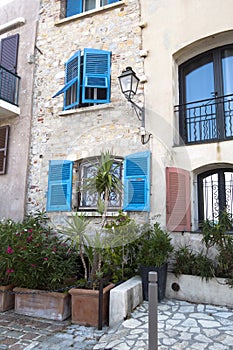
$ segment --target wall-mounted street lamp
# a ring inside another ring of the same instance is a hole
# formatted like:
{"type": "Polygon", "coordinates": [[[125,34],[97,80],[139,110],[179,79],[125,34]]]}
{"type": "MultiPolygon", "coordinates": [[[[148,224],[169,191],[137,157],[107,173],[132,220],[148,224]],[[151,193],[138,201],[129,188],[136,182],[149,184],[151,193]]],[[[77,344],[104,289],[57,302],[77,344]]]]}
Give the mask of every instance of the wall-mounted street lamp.
{"type": "Polygon", "coordinates": [[[138,118],[141,122],[140,135],[141,133],[141,140],[142,144],[145,144],[149,142],[150,138],[152,135],[151,134],[147,134],[145,130],[145,111],[144,107],[141,107],[132,100],[137,91],[138,85],[140,80],[139,79],[136,75],[136,74],[132,69],[131,67],[126,67],[126,68],[119,77],[118,77],[122,93],[124,94],[126,98],[132,105],[135,111],[138,118]]]}

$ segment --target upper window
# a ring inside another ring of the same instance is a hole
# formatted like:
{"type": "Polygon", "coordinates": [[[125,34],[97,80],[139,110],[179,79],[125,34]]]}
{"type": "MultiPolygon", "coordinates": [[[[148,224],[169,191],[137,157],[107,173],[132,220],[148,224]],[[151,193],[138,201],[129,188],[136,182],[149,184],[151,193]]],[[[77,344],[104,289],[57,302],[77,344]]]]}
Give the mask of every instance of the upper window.
{"type": "Polygon", "coordinates": [[[179,112],[180,128],[180,135],[185,144],[205,142],[210,142],[229,139],[233,137],[233,49],[233,45],[230,46],[222,47],[207,52],[196,57],[181,65],[179,69],[180,105],[175,108],[179,112]]]}
{"type": "Polygon", "coordinates": [[[65,84],[62,89],[57,92],[53,97],[57,96],[64,93],[64,111],[72,108],[89,106],[95,104],[106,103],[110,102],[110,76],[111,54],[109,51],[98,50],[94,49],[84,49],[84,52],[78,51],[65,63],[65,84]]]}
{"type": "Polygon", "coordinates": [[[233,218],[233,169],[218,169],[203,173],[198,176],[198,194],[199,216],[199,221],[201,222],[207,219],[211,221],[216,222],[218,218],[221,211],[226,210],[233,218]]]}
{"type": "Polygon", "coordinates": [[[0,85],[0,98],[14,105],[18,105],[19,78],[17,75],[17,66],[18,54],[19,38],[19,34],[14,34],[16,35],[9,36],[1,40],[0,63],[1,84],[0,85]]]}
{"type": "Polygon", "coordinates": [[[64,17],[69,17],[78,14],[95,9],[97,9],[109,4],[111,4],[119,1],[121,0],[66,0],[65,6],[66,8],[65,12],[66,16],[64,17]]]}

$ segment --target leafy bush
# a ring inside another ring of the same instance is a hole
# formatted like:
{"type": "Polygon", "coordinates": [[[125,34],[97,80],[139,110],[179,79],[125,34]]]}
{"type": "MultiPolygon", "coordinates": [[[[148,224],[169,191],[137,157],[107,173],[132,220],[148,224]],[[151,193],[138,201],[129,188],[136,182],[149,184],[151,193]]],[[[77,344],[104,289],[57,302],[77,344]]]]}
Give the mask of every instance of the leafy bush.
{"type": "Polygon", "coordinates": [[[173,271],[176,276],[182,274],[195,275],[207,280],[213,277],[215,269],[213,261],[206,256],[203,252],[194,253],[190,247],[186,245],[186,246],[181,247],[174,252],[174,260],[173,271]]]}
{"type": "Polygon", "coordinates": [[[76,255],[73,249],[67,240],[65,241],[60,237],[54,233],[45,225],[46,219],[44,215],[39,213],[38,215],[28,217],[22,223],[18,223],[8,220],[0,223],[0,237],[1,241],[0,250],[0,284],[5,285],[11,283],[18,287],[32,288],[50,290],[59,288],[65,285],[67,279],[73,277],[76,273],[76,255]]]}
{"type": "Polygon", "coordinates": [[[162,229],[159,223],[156,222],[153,226],[145,225],[142,230],[142,234],[140,238],[139,245],[138,263],[139,265],[160,267],[167,262],[169,257],[173,251],[173,247],[171,243],[171,238],[168,232],[162,229]]]}

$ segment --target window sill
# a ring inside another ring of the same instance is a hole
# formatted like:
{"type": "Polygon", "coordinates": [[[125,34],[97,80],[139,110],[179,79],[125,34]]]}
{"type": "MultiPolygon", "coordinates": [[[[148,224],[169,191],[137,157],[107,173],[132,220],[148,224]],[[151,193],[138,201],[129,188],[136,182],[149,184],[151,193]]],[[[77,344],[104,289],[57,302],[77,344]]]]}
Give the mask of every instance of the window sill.
{"type": "Polygon", "coordinates": [[[93,106],[80,108],[68,110],[63,111],[58,114],[60,116],[64,117],[68,115],[79,114],[86,113],[90,112],[104,109],[113,108],[113,104],[111,103],[107,103],[109,104],[101,104],[93,106]]]}
{"type": "MultiPolygon", "coordinates": [[[[74,211],[72,212],[67,212],[67,216],[70,217],[76,215],[76,214],[80,216],[83,215],[85,215],[87,217],[101,217],[101,214],[97,213],[99,212],[93,211],[77,211],[79,212],[74,211]]],[[[107,218],[114,217],[115,217],[119,215],[119,212],[117,211],[111,211],[107,212],[107,218]]]]}
{"type": "Polygon", "coordinates": [[[113,9],[119,7],[123,5],[127,5],[127,0],[122,0],[122,1],[115,3],[103,6],[97,9],[90,10],[90,11],[83,12],[79,14],[62,19],[55,23],[55,26],[59,26],[70,22],[73,21],[85,18],[86,17],[90,17],[101,12],[113,9]]]}

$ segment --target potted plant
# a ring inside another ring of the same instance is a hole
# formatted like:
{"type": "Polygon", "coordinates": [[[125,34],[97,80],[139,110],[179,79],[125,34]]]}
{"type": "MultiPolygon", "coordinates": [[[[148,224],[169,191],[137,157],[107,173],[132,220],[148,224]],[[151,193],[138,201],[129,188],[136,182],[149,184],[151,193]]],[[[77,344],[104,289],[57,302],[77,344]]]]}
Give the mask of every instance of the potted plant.
{"type": "Polygon", "coordinates": [[[110,290],[114,285],[108,283],[106,270],[103,266],[104,256],[104,252],[107,245],[107,233],[108,229],[105,227],[107,220],[107,213],[110,197],[112,193],[119,193],[121,189],[120,181],[114,171],[119,165],[115,164],[114,156],[108,151],[102,153],[99,161],[96,167],[96,174],[83,185],[85,189],[98,195],[97,208],[98,213],[101,214],[101,221],[98,227],[93,228],[90,222],[85,216],[77,214],[67,221],[68,227],[63,229],[63,233],[67,234],[73,241],[79,253],[83,267],[84,275],[80,282],[80,288],[72,288],[69,292],[72,297],[72,322],[85,325],[98,326],[101,318],[102,324],[108,323],[108,312],[109,294],[110,290]],[[100,293],[99,288],[105,283],[107,284],[103,286],[103,292],[100,293]],[[103,302],[101,307],[101,300],[103,302]]]}
{"type": "Polygon", "coordinates": [[[173,247],[171,243],[171,238],[169,235],[169,233],[161,228],[159,223],[156,222],[153,226],[149,225],[150,226],[146,225],[143,230],[139,243],[139,247],[138,262],[140,273],[142,279],[143,295],[144,300],[148,300],[148,273],[151,271],[156,271],[158,274],[158,301],[161,301],[165,296],[166,283],[167,271],[167,262],[169,257],[173,250],[173,247]]]}
{"type": "Polygon", "coordinates": [[[67,280],[75,275],[76,271],[76,255],[69,243],[50,230],[45,224],[45,215],[42,213],[37,215],[28,217],[21,223],[12,223],[14,229],[11,231],[10,240],[5,247],[6,252],[3,263],[6,264],[11,283],[16,286],[13,290],[15,294],[15,312],[27,315],[62,320],[70,316],[70,297],[68,293],[58,293],[58,290],[64,290],[67,284],[70,284],[67,280]]]}

